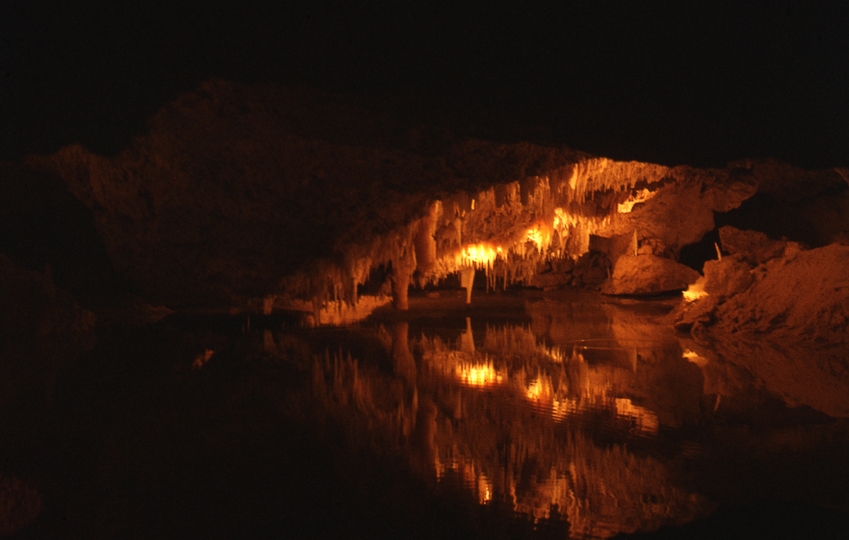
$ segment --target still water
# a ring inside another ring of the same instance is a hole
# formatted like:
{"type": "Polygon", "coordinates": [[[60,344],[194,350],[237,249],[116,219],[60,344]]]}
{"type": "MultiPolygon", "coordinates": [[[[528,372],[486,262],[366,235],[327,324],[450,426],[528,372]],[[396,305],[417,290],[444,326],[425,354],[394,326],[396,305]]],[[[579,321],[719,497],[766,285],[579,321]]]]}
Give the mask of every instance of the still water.
{"type": "Polygon", "coordinates": [[[469,308],[458,294],[442,292],[442,297],[414,297],[408,314],[379,310],[361,323],[345,327],[302,328],[295,317],[171,317],[148,329],[102,337],[95,351],[72,366],[62,366],[49,401],[20,406],[18,420],[3,420],[5,467],[38,487],[45,510],[20,537],[45,538],[389,538],[606,538],[637,533],[662,537],[845,537],[849,507],[849,424],[818,406],[789,400],[740,361],[710,355],[670,329],[664,318],[676,300],[616,301],[589,294],[510,294],[479,296],[469,308]]]}
{"type": "MultiPolygon", "coordinates": [[[[456,299],[418,298],[405,318],[375,317],[349,332],[378,339],[389,357],[377,371],[368,369],[368,354],[359,356],[343,346],[314,365],[314,396],[348,407],[345,414],[370,417],[372,429],[385,430],[410,457],[411,466],[430,476],[445,493],[462,489],[481,506],[499,510],[498,518],[527,522],[532,531],[570,538],[606,538],[626,533],[672,531],[690,522],[705,522],[719,509],[746,508],[738,518],[751,519],[755,530],[743,535],[771,534],[774,516],[762,517],[757,513],[789,505],[791,513],[809,505],[846,509],[846,424],[803,404],[790,407],[743,366],[720,357],[706,358],[690,348],[692,341],[674,333],[664,317],[678,299],[645,302],[605,299],[596,295],[570,294],[557,297],[483,297],[472,308],[457,309],[456,299]],[[395,384],[397,400],[385,402],[385,387],[395,384]]],[[[831,525],[810,523],[802,530],[811,534],[816,526],[831,525]]]]}

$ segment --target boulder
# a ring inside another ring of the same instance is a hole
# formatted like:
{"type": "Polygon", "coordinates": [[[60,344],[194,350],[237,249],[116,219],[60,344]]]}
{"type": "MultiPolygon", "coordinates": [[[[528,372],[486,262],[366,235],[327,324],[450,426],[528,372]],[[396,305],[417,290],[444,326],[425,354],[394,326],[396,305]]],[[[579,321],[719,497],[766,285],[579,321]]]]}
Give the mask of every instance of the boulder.
{"type": "Polygon", "coordinates": [[[705,280],[704,291],[719,300],[741,293],[753,283],[753,277],[750,268],[739,254],[718,260],[706,261],[703,269],[705,280]]]}
{"type": "Polygon", "coordinates": [[[611,278],[603,288],[604,293],[610,295],[650,295],[686,289],[700,277],[699,273],[692,269],[675,261],[648,254],[626,255],[619,258],[614,268],[611,278]]]}
{"type": "Polygon", "coordinates": [[[739,255],[752,266],[756,266],[769,260],[782,256],[787,242],[768,239],[766,234],[756,231],[744,231],[731,226],[724,226],[719,229],[721,248],[731,255],[739,255]]]}

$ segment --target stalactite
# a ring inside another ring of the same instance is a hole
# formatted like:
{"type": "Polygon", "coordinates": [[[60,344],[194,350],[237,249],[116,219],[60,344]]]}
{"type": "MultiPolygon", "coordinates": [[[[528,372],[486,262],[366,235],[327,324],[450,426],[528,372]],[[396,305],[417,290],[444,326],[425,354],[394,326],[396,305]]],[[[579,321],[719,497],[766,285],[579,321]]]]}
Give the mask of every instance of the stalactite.
{"type": "MultiPolygon", "coordinates": [[[[354,306],[358,303],[357,288],[368,280],[371,270],[383,266],[392,268],[390,276],[395,306],[405,310],[408,305],[407,290],[414,272],[418,277],[417,284],[436,283],[450,275],[460,274],[469,301],[475,269],[485,272],[487,290],[494,290],[500,281],[503,288],[532,279],[541,265],[555,259],[569,258],[576,260],[590,250],[590,237],[601,235],[606,238],[623,234],[618,230],[627,227],[628,233],[635,232],[633,217],[643,205],[656,203],[656,194],[667,185],[705,186],[727,181],[728,171],[702,171],[685,167],[670,168],[658,165],[633,162],[618,162],[604,158],[588,158],[543,174],[496,186],[474,193],[458,191],[440,200],[429,201],[418,215],[399,228],[355,244],[339,246],[340,262],[322,261],[302,276],[289,276],[280,287],[294,297],[312,298],[322,306],[330,299],[354,306]]],[[[639,244],[630,246],[632,253],[639,244]]]]}

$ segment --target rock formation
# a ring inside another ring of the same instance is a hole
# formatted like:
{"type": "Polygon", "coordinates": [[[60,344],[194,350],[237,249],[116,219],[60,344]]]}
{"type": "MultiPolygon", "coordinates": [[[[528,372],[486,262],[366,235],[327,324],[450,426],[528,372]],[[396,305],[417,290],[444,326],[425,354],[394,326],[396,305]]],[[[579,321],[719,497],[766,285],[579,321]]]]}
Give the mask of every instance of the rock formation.
{"type": "Polygon", "coordinates": [[[166,106],[150,120],[150,131],[113,159],[95,155],[76,145],[51,156],[28,160],[31,168],[60,175],[74,195],[94,212],[97,229],[117,270],[147,299],[171,306],[244,306],[251,297],[312,299],[319,308],[329,301],[356,302],[357,290],[375,270],[383,269],[392,280],[396,305],[403,310],[408,284],[438,280],[466,269],[486,271],[490,287],[518,282],[529,284],[543,263],[578,259],[598,240],[612,265],[622,253],[613,238],[633,238],[641,252],[674,259],[682,246],[695,242],[714,227],[713,214],[733,209],[755,192],[756,182],[736,169],[704,170],[596,158],[564,148],[467,140],[445,142],[434,136],[425,142],[384,118],[284,89],[211,81],[166,106]]]}
{"type": "Polygon", "coordinates": [[[702,292],[691,302],[685,302],[672,315],[675,327],[690,333],[695,340],[691,348],[708,361],[729,361],[746,369],[766,387],[790,403],[807,405],[833,416],[849,417],[849,370],[846,363],[846,351],[849,345],[849,247],[836,244],[808,250],[793,242],[768,242],[759,233],[723,227],[719,237],[728,240],[728,251],[734,254],[705,264],[704,275],[695,286],[702,292]]]}

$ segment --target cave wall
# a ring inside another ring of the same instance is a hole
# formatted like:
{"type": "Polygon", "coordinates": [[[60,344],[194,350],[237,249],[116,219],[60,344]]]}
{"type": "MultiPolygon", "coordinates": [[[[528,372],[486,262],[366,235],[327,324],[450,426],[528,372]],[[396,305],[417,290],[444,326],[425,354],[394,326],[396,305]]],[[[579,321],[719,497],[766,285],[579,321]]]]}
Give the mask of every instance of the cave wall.
{"type": "MultiPolygon", "coordinates": [[[[149,121],[149,131],[114,158],[94,155],[80,146],[70,146],[51,156],[29,157],[26,166],[40,173],[57,175],[93,214],[96,228],[117,271],[145,298],[174,307],[203,306],[245,307],[259,298],[356,301],[357,289],[375,268],[386,268],[398,295],[407,285],[435,281],[470,267],[485,271],[491,287],[520,281],[526,284],[551,260],[574,260],[592,248],[606,252],[611,269],[619,256],[631,252],[676,260],[682,247],[698,241],[715,226],[714,214],[731,212],[763,186],[774,190],[783,174],[804,174],[783,164],[766,167],[735,164],[725,169],[700,169],[608,160],[564,148],[521,143],[507,144],[424,135],[352,107],[276,87],[210,81],[165,106],[149,121]]],[[[810,173],[817,182],[826,177],[810,173]]]]}

